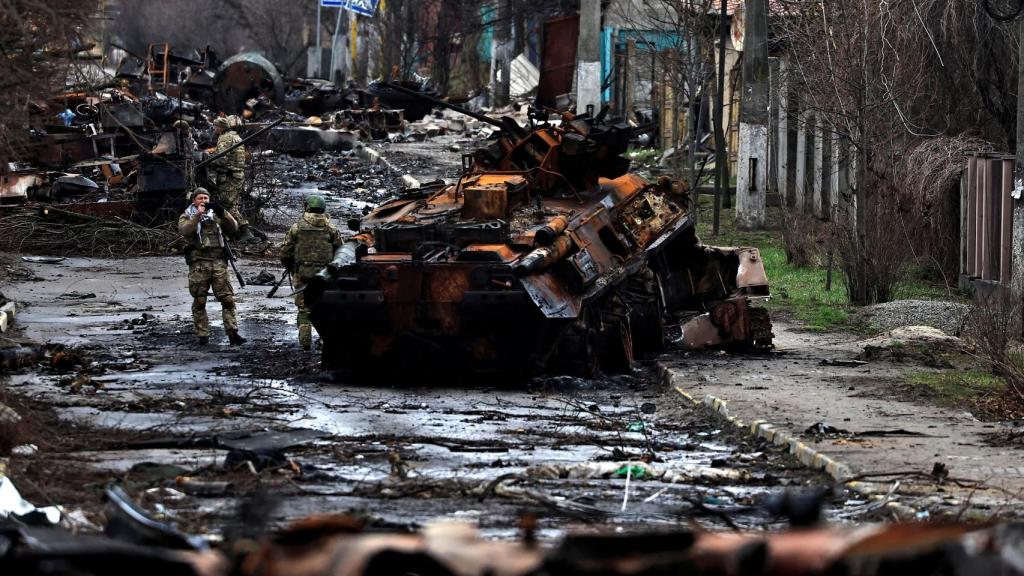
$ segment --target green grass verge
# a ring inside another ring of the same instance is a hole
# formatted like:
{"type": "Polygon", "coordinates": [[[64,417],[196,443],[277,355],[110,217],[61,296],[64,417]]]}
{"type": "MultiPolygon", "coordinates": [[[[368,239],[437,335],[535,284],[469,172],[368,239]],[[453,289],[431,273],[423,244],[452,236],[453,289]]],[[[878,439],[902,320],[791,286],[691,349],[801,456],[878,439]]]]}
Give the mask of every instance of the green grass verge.
{"type": "Polygon", "coordinates": [[[981,370],[968,370],[964,371],[918,372],[907,374],[906,383],[923,393],[933,397],[938,403],[949,406],[964,406],[964,402],[970,402],[986,396],[1002,393],[1006,388],[1006,383],[1003,378],[981,370]]]}
{"type": "MultiPolygon", "coordinates": [[[[712,235],[712,197],[701,197],[701,218],[698,224],[698,233],[704,244],[722,246],[752,246],[760,249],[773,297],[765,304],[773,314],[791,317],[810,329],[823,331],[841,329],[860,331],[864,328],[855,324],[852,320],[856,307],[849,304],[844,278],[838,264],[833,267],[830,291],[826,289],[828,272],[825,266],[796,267],[788,263],[783,245],[781,228],[782,216],[780,209],[769,209],[769,229],[757,231],[743,231],[736,228],[734,210],[722,209],[718,236],[712,235]]],[[[924,271],[913,269],[895,290],[896,299],[923,299],[962,300],[964,295],[924,277],[924,271]]]]}

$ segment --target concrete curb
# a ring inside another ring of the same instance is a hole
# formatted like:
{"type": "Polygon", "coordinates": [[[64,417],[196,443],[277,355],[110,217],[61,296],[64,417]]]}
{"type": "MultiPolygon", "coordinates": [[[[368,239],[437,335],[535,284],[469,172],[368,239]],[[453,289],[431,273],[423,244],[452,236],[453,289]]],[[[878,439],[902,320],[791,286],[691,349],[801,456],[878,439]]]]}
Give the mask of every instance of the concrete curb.
{"type": "MultiPolygon", "coordinates": [[[[823,470],[832,478],[854,492],[866,497],[878,497],[887,493],[889,489],[881,489],[878,484],[847,480],[855,475],[849,466],[807,445],[785,428],[778,428],[765,419],[754,420],[748,424],[737,417],[729,415],[727,401],[712,395],[706,395],[700,400],[673,382],[674,376],[670,368],[659,362],[658,367],[661,382],[675,390],[685,399],[695,406],[703,406],[720,418],[732,424],[740,430],[756,438],[762,439],[780,447],[788,447],[788,451],[803,465],[814,470],[823,470]]],[[[918,511],[911,507],[895,502],[889,502],[885,507],[894,512],[900,517],[914,517],[918,511]]]]}

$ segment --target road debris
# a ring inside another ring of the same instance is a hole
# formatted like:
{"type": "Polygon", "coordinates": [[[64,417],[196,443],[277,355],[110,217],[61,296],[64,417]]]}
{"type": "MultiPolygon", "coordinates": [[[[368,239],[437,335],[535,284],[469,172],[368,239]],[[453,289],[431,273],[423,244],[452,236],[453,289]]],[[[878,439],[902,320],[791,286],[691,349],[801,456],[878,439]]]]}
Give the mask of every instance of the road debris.
{"type": "Polygon", "coordinates": [[[0,533],[4,562],[24,573],[51,574],[47,567],[59,559],[62,565],[77,571],[89,567],[93,555],[110,555],[114,552],[140,570],[211,575],[250,574],[253,566],[268,576],[372,574],[379,570],[458,576],[485,573],[510,575],[599,573],[640,575],[676,572],[698,575],[731,574],[741,564],[744,574],[778,575],[847,573],[852,571],[867,576],[888,574],[890,565],[916,572],[933,571],[937,565],[949,574],[1019,573],[1020,529],[1010,525],[983,527],[968,525],[894,524],[855,529],[824,528],[776,533],[718,533],[678,531],[636,535],[590,534],[570,536],[551,548],[531,545],[528,532],[521,542],[497,542],[484,539],[470,526],[459,523],[435,524],[416,534],[366,534],[359,519],[345,516],[321,515],[303,519],[276,533],[254,535],[257,540],[229,555],[148,516],[115,488],[110,493],[113,515],[102,537],[71,537],[53,529],[49,531],[9,528],[0,533]]]}
{"type": "Polygon", "coordinates": [[[767,281],[757,248],[715,248],[702,245],[696,237],[686,184],[665,178],[651,184],[628,171],[630,162],[625,156],[630,127],[606,119],[607,111],[563,115],[552,123],[546,114],[530,112],[531,124],[524,127],[508,116],[497,120],[390,84],[387,88],[449,109],[501,130],[497,144],[463,156],[462,172],[454,184],[436,183],[402,191],[358,220],[358,232],[335,252],[334,259],[303,291],[315,327],[323,339],[322,365],[340,372],[364,373],[378,369],[451,370],[451,366],[518,377],[539,372],[581,374],[628,371],[635,359],[663,350],[667,317],[683,316],[683,342],[694,349],[724,344],[768,349],[772,341],[767,310],[752,305],[753,300],[767,297],[767,281]],[[336,320],[342,317],[363,327],[355,332],[336,320]]]}
{"type": "Polygon", "coordinates": [[[57,525],[61,519],[61,510],[55,506],[38,508],[22,498],[19,492],[9,477],[0,473],[0,519],[13,519],[28,525],[57,525]]]}
{"type": "Polygon", "coordinates": [[[821,361],[819,365],[825,366],[848,367],[859,367],[868,364],[868,361],[858,360],[849,360],[828,358],[821,361]]]}

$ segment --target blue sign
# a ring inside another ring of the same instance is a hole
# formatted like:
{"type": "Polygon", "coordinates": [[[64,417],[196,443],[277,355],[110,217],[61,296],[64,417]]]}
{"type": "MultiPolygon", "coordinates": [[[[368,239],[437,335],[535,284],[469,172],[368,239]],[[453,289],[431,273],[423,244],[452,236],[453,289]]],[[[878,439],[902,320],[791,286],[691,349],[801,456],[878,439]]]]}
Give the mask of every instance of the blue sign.
{"type": "Polygon", "coordinates": [[[379,0],[320,0],[321,7],[336,7],[354,12],[364,16],[373,16],[378,6],[379,0]]]}

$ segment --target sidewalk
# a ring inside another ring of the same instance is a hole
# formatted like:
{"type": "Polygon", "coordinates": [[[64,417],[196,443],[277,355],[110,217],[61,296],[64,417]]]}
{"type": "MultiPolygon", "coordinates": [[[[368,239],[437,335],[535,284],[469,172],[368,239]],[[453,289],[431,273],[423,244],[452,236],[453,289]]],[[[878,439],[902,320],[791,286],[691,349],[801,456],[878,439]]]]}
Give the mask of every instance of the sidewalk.
{"type": "Polygon", "coordinates": [[[862,493],[887,494],[897,479],[901,483],[891,499],[912,509],[957,514],[968,504],[973,517],[1010,512],[1003,507],[1020,507],[1024,500],[1012,494],[1024,494],[1024,449],[988,446],[983,435],[1008,429],[1008,425],[978,422],[970,413],[896,399],[892,386],[903,381],[907,373],[928,370],[919,366],[876,361],[859,367],[822,366],[823,359],[849,360],[861,351],[853,335],[808,333],[791,324],[775,323],[776,351],[763,355],[702,353],[667,356],[659,361],[667,385],[681,392],[680,401],[700,402],[756,434],[779,443],[790,443],[790,451],[806,464],[827,470],[833,477],[843,480],[871,473],[907,473],[881,479],[873,478],[848,484],[862,493]],[[983,483],[986,488],[958,487],[948,481],[940,485],[928,477],[937,462],[948,467],[949,478],[983,483]],[[807,434],[808,428],[821,422],[861,436],[807,434]],[[917,436],[878,435],[869,437],[861,433],[898,430],[921,434],[917,436]]]}

